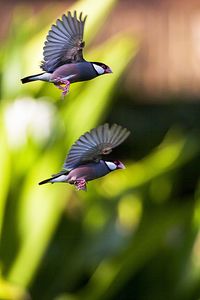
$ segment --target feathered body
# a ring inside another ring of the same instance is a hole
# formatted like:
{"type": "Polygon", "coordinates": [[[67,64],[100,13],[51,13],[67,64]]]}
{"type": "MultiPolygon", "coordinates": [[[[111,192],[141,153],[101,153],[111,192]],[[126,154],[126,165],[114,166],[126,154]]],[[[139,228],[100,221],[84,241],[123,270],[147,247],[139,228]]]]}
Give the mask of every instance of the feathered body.
{"type": "Polygon", "coordinates": [[[41,182],[39,184],[60,182],[64,182],[68,183],[73,184],[79,189],[86,190],[86,183],[90,181],[106,175],[112,171],[125,168],[123,164],[118,160],[109,161],[101,159],[101,157],[111,152],[113,148],[114,148],[123,142],[127,138],[130,133],[127,129],[115,124],[110,128],[109,128],[108,124],[104,124],[86,133],[79,138],[72,147],[65,161],[64,166],[64,170],[48,179],[41,182]]]}
{"type": "Polygon", "coordinates": [[[70,83],[89,80],[101,75],[112,72],[110,68],[103,63],[97,62],[88,62],[83,58],[83,54],[82,52],[85,44],[83,40],[84,27],[86,19],[86,15],[83,19],[82,12],[77,18],[76,10],[73,15],[69,12],[67,16],[63,15],[61,20],[57,19],[56,25],[52,25],[51,29],[48,34],[46,39],[43,53],[44,59],[41,65],[41,67],[44,72],[39,74],[29,76],[21,79],[22,83],[25,83],[38,80],[45,81],[53,83],[62,90],[64,95],[68,92],[70,83]]]}
{"type": "MultiPolygon", "coordinates": [[[[94,162],[78,166],[77,168],[73,169],[70,171],[64,171],[56,175],[55,174],[52,178],[46,179],[49,180],[47,181],[52,183],[57,182],[66,182],[72,184],[74,184],[77,180],[82,179],[83,179],[87,182],[98,178],[103,176],[107,174],[111,171],[103,160],[98,161],[100,162],[94,162]]],[[[41,184],[44,182],[40,183],[41,184]]]]}

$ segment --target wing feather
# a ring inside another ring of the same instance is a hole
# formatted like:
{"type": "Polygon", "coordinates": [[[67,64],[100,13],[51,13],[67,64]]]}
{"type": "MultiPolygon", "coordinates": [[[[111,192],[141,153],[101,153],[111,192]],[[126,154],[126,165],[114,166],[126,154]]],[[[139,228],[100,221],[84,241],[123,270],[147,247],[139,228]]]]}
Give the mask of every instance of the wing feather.
{"type": "Polygon", "coordinates": [[[57,20],[56,24],[52,25],[51,29],[49,31],[44,44],[43,53],[44,59],[41,65],[41,67],[44,71],[52,73],[56,68],[64,64],[75,62],[84,61],[83,54],[82,52],[84,47],[84,43],[83,38],[85,22],[87,16],[83,17],[82,11],[78,17],[76,10],[73,15],[69,11],[67,15],[63,15],[62,18],[57,20]]]}
{"type": "MultiPolygon", "coordinates": [[[[48,45],[48,38],[51,37],[52,37],[57,40],[62,42],[63,44],[65,41],[65,39],[59,35],[58,35],[52,30],[50,30],[49,34],[51,35],[47,38],[47,42],[45,46],[46,48],[48,45]]],[[[45,51],[45,48],[44,49],[45,51]]],[[[45,53],[44,54],[45,56],[45,53]]]]}
{"type": "Polygon", "coordinates": [[[77,166],[86,162],[99,160],[102,156],[111,153],[112,149],[116,147],[120,144],[127,138],[130,133],[127,129],[117,124],[113,124],[110,128],[107,123],[100,126],[91,130],[91,131],[84,134],[74,143],[69,152],[66,158],[64,165],[64,169],[68,169],[67,170],[75,168],[77,166]]]}

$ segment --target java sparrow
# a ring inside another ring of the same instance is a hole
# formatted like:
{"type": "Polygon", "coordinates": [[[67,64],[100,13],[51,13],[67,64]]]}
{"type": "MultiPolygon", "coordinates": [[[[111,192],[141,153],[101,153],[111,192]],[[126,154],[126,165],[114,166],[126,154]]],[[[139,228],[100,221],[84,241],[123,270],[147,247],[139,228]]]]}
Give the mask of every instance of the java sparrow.
{"type": "Polygon", "coordinates": [[[83,17],[82,11],[78,17],[77,16],[76,10],[73,15],[69,11],[67,15],[63,14],[62,19],[57,19],[56,25],[53,25],[48,33],[43,49],[43,60],[40,67],[45,72],[38,74],[29,76],[21,79],[22,83],[25,83],[38,80],[54,83],[62,91],[63,97],[67,94],[69,90],[70,83],[89,80],[103,74],[112,73],[112,71],[106,64],[99,62],[88,62],[83,57],[83,50],[85,43],[83,40],[84,27],[87,16],[83,17]]]}
{"type": "Polygon", "coordinates": [[[42,181],[38,184],[41,185],[47,183],[63,182],[75,185],[78,190],[86,190],[86,184],[87,182],[106,175],[115,170],[120,169],[125,169],[124,165],[118,160],[107,160],[103,158],[103,157],[111,152],[113,148],[117,147],[119,145],[129,136],[130,132],[126,128],[122,128],[120,125],[114,124],[111,127],[106,123],[82,135],[72,146],[66,158],[62,171],[48,179],[42,181]]]}

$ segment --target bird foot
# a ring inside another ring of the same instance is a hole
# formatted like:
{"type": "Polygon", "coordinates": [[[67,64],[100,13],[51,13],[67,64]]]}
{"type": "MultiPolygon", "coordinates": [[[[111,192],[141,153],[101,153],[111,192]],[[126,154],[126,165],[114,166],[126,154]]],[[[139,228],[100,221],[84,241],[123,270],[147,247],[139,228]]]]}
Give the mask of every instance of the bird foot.
{"type": "Polygon", "coordinates": [[[57,77],[54,81],[54,83],[58,88],[62,90],[62,96],[64,97],[69,91],[70,81],[63,79],[59,77],[57,77]]]}
{"type": "Polygon", "coordinates": [[[86,191],[87,190],[86,183],[85,179],[79,179],[81,180],[76,180],[74,183],[74,184],[78,190],[85,190],[86,191]]]}

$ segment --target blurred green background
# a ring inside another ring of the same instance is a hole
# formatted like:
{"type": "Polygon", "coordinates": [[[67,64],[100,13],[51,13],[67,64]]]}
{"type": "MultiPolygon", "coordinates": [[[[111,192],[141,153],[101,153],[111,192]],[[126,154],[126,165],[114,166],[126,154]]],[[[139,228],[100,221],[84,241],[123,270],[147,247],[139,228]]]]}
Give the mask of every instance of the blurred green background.
{"type": "MultiPolygon", "coordinates": [[[[98,300],[128,300],[195,300],[200,299],[200,188],[199,180],[200,155],[200,109],[198,93],[194,94],[187,86],[187,96],[183,100],[184,89],[180,88],[179,93],[166,93],[165,86],[160,93],[153,94],[154,87],[146,90],[134,80],[133,67],[138,71],[138,60],[144,62],[142,37],[123,27],[114,34],[105,34],[99,43],[95,37],[100,35],[104,24],[109,24],[110,15],[120,14],[119,1],[113,0],[101,1],[83,0],[67,2],[50,2],[34,12],[27,3],[15,5],[10,16],[9,24],[1,44],[0,55],[0,159],[1,166],[0,179],[0,299],[5,300],[98,300]],[[39,82],[21,85],[20,78],[32,74],[40,72],[39,65],[42,58],[42,49],[46,34],[53,21],[66,11],[75,9],[88,15],[85,31],[85,58],[94,61],[102,61],[112,67],[114,74],[107,76],[103,76],[89,82],[72,84],[70,92],[63,102],[60,96],[61,92],[52,85],[39,82]],[[122,160],[126,166],[126,170],[115,172],[103,178],[89,183],[87,193],[76,191],[73,186],[63,184],[38,186],[38,182],[61,170],[65,156],[71,145],[83,132],[105,122],[117,123],[130,129],[131,135],[126,142],[113,152],[112,157],[122,160]]],[[[155,39],[149,37],[150,45],[156,44],[155,39]]],[[[154,68],[150,71],[150,78],[154,78],[154,68]]],[[[160,64],[166,65],[164,54],[160,64]]],[[[127,18],[131,22],[130,14],[127,18]]]]}

